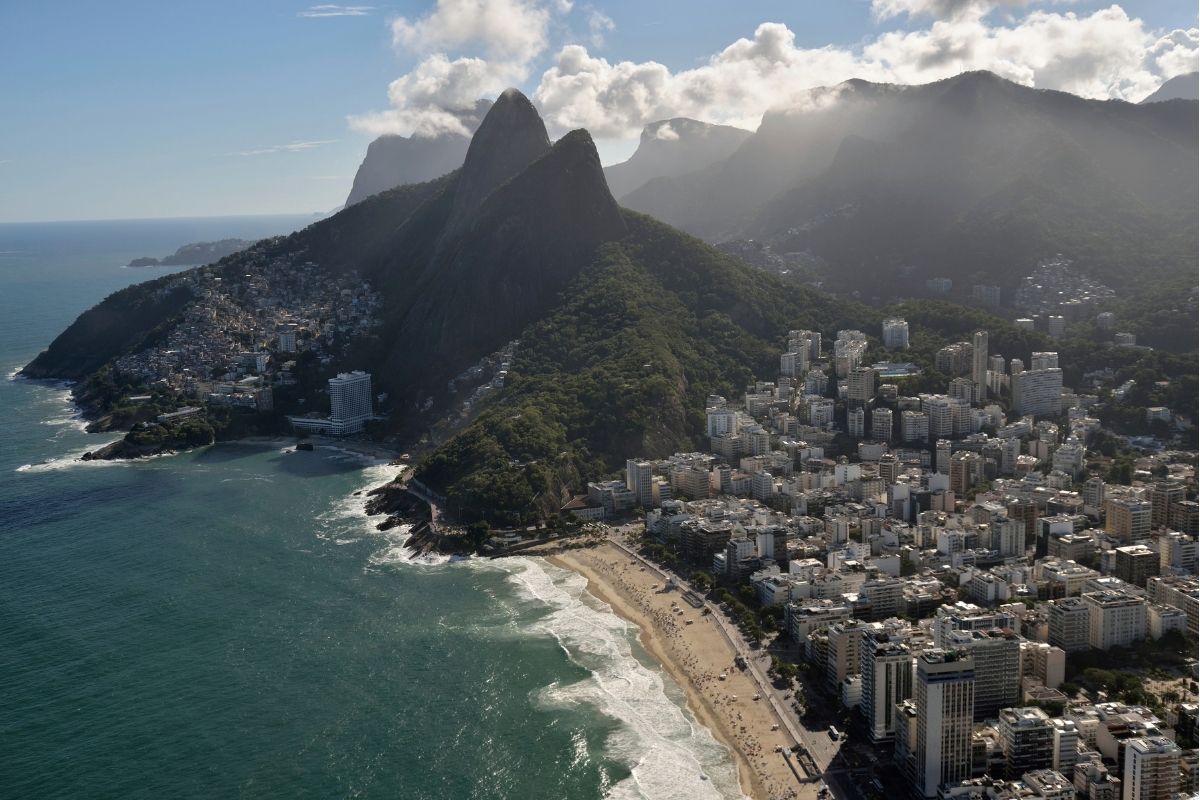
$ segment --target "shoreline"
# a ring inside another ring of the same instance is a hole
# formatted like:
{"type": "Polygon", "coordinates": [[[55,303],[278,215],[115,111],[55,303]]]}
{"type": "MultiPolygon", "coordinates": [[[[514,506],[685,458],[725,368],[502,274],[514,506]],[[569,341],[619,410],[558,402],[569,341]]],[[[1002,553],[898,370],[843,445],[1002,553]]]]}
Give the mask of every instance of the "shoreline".
{"type": "Polygon", "coordinates": [[[549,564],[581,575],[586,581],[589,594],[610,606],[615,614],[638,628],[638,641],[682,689],[692,716],[731,752],[741,790],[746,797],[778,800],[816,796],[815,786],[801,783],[775,747],[790,745],[783,730],[774,730],[774,718],[766,700],[752,701],[756,693],[753,681],[733,666],[734,652],[714,622],[684,603],[682,615],[671,612],[671,605],[681,596],[676,592],[662,593],[660,577],[631,563],[628,555],[609,541],[594,548],[565,551],[544,557],[549,564]]]}

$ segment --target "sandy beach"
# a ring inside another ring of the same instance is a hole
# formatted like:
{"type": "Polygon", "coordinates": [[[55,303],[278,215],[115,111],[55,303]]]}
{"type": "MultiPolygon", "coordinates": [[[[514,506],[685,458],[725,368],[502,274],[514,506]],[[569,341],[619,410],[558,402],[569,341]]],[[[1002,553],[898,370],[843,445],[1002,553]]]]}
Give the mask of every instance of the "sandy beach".
{"type": "Polygon", "coordinates": [[[791,766],[775,748],[792,744],[784,730],[773,730],[778,722],[765,698],[755,701],[756,683],[734,665],[735,652],[714,621],[686,603],[678,590],[664,593],[662,576],[642,565],[609,541],[595,548],[571,550],[546,558],[552,564],[578,573],[587,579],[589,592],[612,607],[615,613],[639,627],[641,643],[685,691],[691,711],[735,756],[742,792],[755,799],[774,800],[816,797],[816,786],[798,782],[803,772],[791,766]]]}

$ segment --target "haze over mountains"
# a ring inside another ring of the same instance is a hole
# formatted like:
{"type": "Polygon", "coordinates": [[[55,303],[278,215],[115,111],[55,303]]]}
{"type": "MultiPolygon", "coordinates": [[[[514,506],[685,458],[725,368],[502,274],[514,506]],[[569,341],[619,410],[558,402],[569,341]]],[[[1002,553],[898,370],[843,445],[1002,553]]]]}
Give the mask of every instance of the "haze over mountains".
{"type": "MultiPolygon", "coordinates": [[[[426,182],[442,176],[462,166],[470,141],[470,136],[457,133],[444,133],[433,137],[384,134],[370,143],[363,161],[357,171],[345,205],[350,206],[372,195],[403,185],[426,182]]],[[[491,106],[491,100],[479,100],[473,114],[463,116],[462,121],[472,135],[491,106]]]]}
{"type": "MultiPolygon", "coordinates": [[[[707,167],[731,155],[752,132],[729,126],[715,125],[685,118],[676,118],[650,123],[643,130],[638,148],[628,161],[603,168],[611,193],[618,199],[656,177],[676,177],[707,167]]],[[[462,166],[471,139],[458,134],[443,134],[436,137],[403,136],[388,134],[371,141],[366,155],[356,174],[346,206],[356,203],[371,195],[404,185],[432,180],[462,166]]],[[[479,101],[484,113],[490,105],[490,101],[479,101]]]]}
{"type": "MultiPolygon", "coordinates": [[[[462,168],[439,179],[382,192],[288,237],[266,240],[215,265],[218,275],[241,276],[274,257],[310,260],[333,272],[352,270],[373,283],[385,299],[379,329],[333,369],[364,368],[395,401],[394,430],[411,435],[424,430],[456,402],[447,380],[515,338],[522,341],[505,396],[431,457],[422,473],[430,484],[446,491],[455,507],[520,520],[542,495],[556,512],[560,488],[608,472],[632,452],[661,453],[695,445],[701,426],[697,413],[708,391],[731,392],[774,363],[779,340],[791,326],[857,324],[846,304],[768,276],[656,221],[619,208],[608,189],[590,134],[576,130],[551,144],[531,102],[512,89],[499,97],[477,130],[462,168]]],[[[120,291],[82,315],[23,371],[29,376],[85,379],[123,354],[137,351],[172,327],[186,308],[205,299],[169,289],[166,278],[120,291]]]]}
{"type": "Polygon", "coordinates": [[[649,124],[643,129],[637,150],[627,161],[604,168],[611,194],[619,200],[654,178],[681,176],[710,166],[729,157],[753,133],[735,127],[711,124],[685,118],[675,118],[649,124]]]}
{"type": "Polygon", "coordinates": [[[1164,82],[1160,88],[1144,99],[1141,103],[1151,103],[1177,99],[1188,100],[1195,100],[1200,99],[1200,72],[1193,72],[1182,75],[1176,76],[1164,82]]]}
{"type": "Polygon", "coordinates": [[[888,276],[909,280],[935,276],[1011,286],[1039,259],[1060,252],[1088,262],[1102,278],[1118,285],[1130,282],[1132,267],[1164,274],[1195,265],[1196,242],[1197,109],[1194,100],[1140,105],[1087,100],[1066,93],[1030,89],[982,71],[920,86],[897,86],[855,81],[811,91],[806,108],[768,113],[759,129],[725,161],[681,177],[654,179],[622,199],[624,204],[706,239],[761,238],[783,251],[806,251],[829,264],[832,283],[842,289],[869,282],[893,292],[888,276]]]}
{"type": "MultiPolygon", "coordinates": [[[[589,133],[577,129],[551,144],[542,120],[525,95],[510,89],[496,99],[469,144],[462,167],[433,180],[380,192],[290,236],[264,241],[215,265],[233,280],[274,258],[310,260],[333,272],[355,271],[383,295],[380,325],[332,369],[365,368],[396,405],[389,427],[409,437],[426,430],[460,402],[447,382],[515,338],[520,341],[506,388],[477,418],[424,461],[419,474],[464,514],[511,522],[526,521],[539,502],[552,514],[563,490],[615,470],[629,454],[656,456],[698,445],[706,393],[730,393],[775,367],[780,340],[790,328],[877,330],[881,312],[815,292],[749,267],[664,223],[617,206],[589,133]]],[[[923,86],[901,87],[855,81],[812,92],[806,108],[768,114],[756,133],[718,131],[719,146],[694,150],[710,154],[735,145],[730,155],[694,172],[671,175],[688,162],[678,158],[624,201],[709,240],[750,235],[825,261],[829,283],[885,297],[912,296],[928,273],[990,283],[1009,283],[1043,257],[1064,251],[1116,286],[1159,276],[1194,286],[1196,244],[1196,102],[1104,103],[1021,87],[983,72],[923,86]]],[[[86,312],[24,370],[31,376],[80,379],[163,335],[199,297],[167,290],[166,279],[128,288],[86,312]]],[[[712,128],[683,122],[678,140],[647,134],[635,159],[661,165],[658,154],[705,141],[712,128]]],[[[937,311],[955,322],[942,333],[963,337],[979,319],[937,311]]],[[[991,317],[985,325],[998,335],[1012,325],[991,317]]]]}

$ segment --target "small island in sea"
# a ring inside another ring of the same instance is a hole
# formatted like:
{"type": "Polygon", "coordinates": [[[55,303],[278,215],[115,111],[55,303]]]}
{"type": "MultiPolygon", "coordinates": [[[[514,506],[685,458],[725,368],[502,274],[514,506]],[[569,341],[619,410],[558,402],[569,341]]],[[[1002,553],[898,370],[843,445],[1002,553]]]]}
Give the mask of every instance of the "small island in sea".
{"type": "Polygon", "coordinates": [[[172,254],[162,258],[146,257],[135,258],[129,262],[128,267],[181,266],[193,266],[211,263],[248,248],[254,242],[237,238],[230,238],[211,242],[199,242],[182,245],[172,254]]]}

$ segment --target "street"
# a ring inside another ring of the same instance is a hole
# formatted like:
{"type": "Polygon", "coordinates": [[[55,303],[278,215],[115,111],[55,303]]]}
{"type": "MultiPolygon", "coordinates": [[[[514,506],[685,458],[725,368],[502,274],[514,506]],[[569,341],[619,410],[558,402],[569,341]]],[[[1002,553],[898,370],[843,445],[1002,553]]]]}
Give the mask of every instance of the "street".
{"type": "MultiPolygon", "coordinates": [[[[791,693],[777,688],[767,675],[771,663],[769,654],[762,648],[751,648],[746,642],[739,629],[727,619],[722,609],[705,597],[706,592],[695,589],[687,578],[646,559],[622,540],[624,528],[609,528],[609,538],[612,543],[634,558],[666,579],[670,578],[684,591],[691,591],[703,599],[703,603],[737,655],[741,655],[763,698],[767,700],[784,730],[788,732],[793,741],[801,745],[808,758],[798,757],[792,759],[792,764],[802,771],[803,782],[810,784],[822,778],[840,752],[844,737],[834,741],[828,733],[828,725],[822,723],[819,729],[807,727],[790,706],[795,700],[791,693]]],[[[829,782],[831,796],[840,800],[860,796],[853,785],[843,779],[842,770],[838,770],[837,779],[829,782]]]]}

